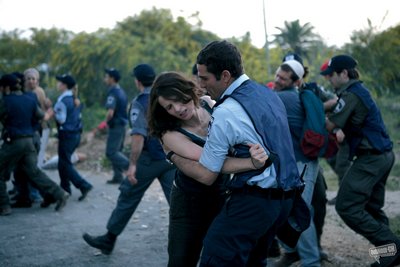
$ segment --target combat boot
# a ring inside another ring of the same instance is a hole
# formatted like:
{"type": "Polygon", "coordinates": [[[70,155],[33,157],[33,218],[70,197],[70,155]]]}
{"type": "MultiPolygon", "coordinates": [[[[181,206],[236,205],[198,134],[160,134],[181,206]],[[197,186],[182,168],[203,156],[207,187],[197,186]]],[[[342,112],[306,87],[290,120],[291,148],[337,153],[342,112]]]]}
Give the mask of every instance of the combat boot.
{"type": "Polygon", "coordinates": [[[112,253],[116,240],[117,239],[113,239],[108,235],[107,234],[95,237],[90,235],[86,233],[83,234],[83,239],[91,246],[100,250],[103,254],[108,255],[112,253]]]}

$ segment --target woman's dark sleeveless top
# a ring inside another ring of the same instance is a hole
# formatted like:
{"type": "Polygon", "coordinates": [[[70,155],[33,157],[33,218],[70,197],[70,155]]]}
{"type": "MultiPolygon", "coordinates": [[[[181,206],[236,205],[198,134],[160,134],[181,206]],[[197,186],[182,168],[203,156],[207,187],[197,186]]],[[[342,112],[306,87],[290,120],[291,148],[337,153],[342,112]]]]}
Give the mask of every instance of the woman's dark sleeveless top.
{"type": "MultiPolygon", "coordinates": [[[[175,178],[175,182],[176,186],[186,192],[191,193],[220,193],[226,190],[224,186],[226,182],[230,175],[224,174],[220,174],[214,184],[210,186],[205,185],[184,174],[183,172],[178,169],[175,178]]],[[[192,142],[202,147],[203,147],[205,143],[205,139],[182,128],[178,128],[177,131],[188,137],[192,142]]],[[[211,115],[212,109],[205,100],[200,101],[201,106],[207,110],[211,115]]]]}

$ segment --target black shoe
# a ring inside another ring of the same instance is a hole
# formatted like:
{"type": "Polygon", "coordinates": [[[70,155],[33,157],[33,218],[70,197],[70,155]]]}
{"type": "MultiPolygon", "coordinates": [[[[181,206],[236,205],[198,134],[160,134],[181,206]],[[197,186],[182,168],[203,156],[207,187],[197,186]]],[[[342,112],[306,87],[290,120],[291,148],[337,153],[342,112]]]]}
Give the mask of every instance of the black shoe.
{"type": "Polygon", "coordinates": [[[18,200],[10,205],[12,206],[10,207],[15,208],[31,208],[32,206],[32,202],[30,201],[26,201],[18,200]]]}
{"type": "Polygon", "coordinates": [[[56,200],[55,212],[56,211],[60,211],[66,204],[68,197],[69,199],[69,194],[65,192],[64,191],[64,195],[60,198],[56,200]]]}
{"type": "Polygon", "coordinates": [[[275,258],[280,256],[281,254],[279,244],[277,240],[275,239],[274,239],[268,251],[268,253],[267,257],[270,258],[275,258]]]}
{"type": "Polygon", "coordinates": [[[6,206],[4,207],[0,207],[0,216],[6,216],[11,214],[12,213],[11,208],[10,206],[6,206]]]}
{"type": "Polygon", "coordinates": [[[84,200],[89,192],[90,191],[91,191],[93,187],[91,184],[89,187],[85,188],[81,188],[80,190],[82,195],[78,198],[78,201],[80,201],[84,200]]]}
{"type": "Polygon", "coordinates": [[[45,196],[43,199],[42,204],[41,202],[40,207],[45,208],[49,207],[52,204],[56,203],[56,200],[51,196],[45,196]]]}
{"type": "Polygon", "coordinates": [[[324,261],[330,262],[329,257],[329,255],[324,250],[320,249],[320,260],[321,262],[324,261]]]}
{"type": "Polygon", "coordinates": [[[17,193],[11,197],[10,200],[13,201],[17,201],[20,197],[18,193],[17,193]]]}
{"type": "Polygon", "coordinates": [[[397,254],[393,256],[388,256],[380,257],[379,259],[379,263],[377,262],[374,263],[369,266],[374,267],[390,267],[399,266],[400,262],[400,252],[397,252],[397,254]]]}
{"type": "Polygon", "coordinates": [[[337,197],[336,197],[332,198],[332,199],[327,201],[327,204],[330,205],[335,205],[336,203],[336,201],[337,197]]]}
{"type": "Polygon", "coordinates": [[[394,248],[393,251],[396,251],[395,255],[391,256],[385,255],[380,256],[379,258],[379,262],[375,262],[369,266],[374,267],[389,267],[400,266],[400,250],[399,252],[400,244],[400,240],[397,240],[390,244],[390,245],[394,244],[394,248]]]}
{"type": "Polygon", "coordinates": [[[283,254],[282,258],[279,261],[275,262],[274,267],[287,267],[300,260],[300,258],[297,252],[292,252],[294,253],[287,253],[283,254]]]}
{"type": "Polygon", "coordinates": [[[112,253],[116,240],[111,240],[107,234],[95,237],[90,235],[86,233],[84,233],[82,237],[86,242],[89,245],[100,250],[103,254],[108,255],[112,253]]]}
{"type": "Polygon", "coordinates": [[[122,181],[122,179],[112,179],[110,180],[109,180],[105,183],[110,184],[120,184],[122,181]]]}

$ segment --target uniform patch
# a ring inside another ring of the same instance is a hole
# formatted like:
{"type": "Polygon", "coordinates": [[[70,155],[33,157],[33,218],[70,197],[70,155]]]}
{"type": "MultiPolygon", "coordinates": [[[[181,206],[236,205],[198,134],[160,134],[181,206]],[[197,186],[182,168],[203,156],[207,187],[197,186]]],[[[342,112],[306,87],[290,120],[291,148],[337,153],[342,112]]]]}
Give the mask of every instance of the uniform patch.
{"type": "Polygon", "coordinates": [[[139,115],[140,111],[140,110],[136,108],[132,108],[134,109],[131,109],[130,114],[130,121],[132,125],[135,123],[139,115]]]}
{"type": "Polygon", "coordinates": [[[339,113],[345,106],[346,105],[345,101],[341,98],[340,98],[337,103],[333,112],[335,113],[339,113]]]}
{"type": "Polygon", "coordinates": [[[107,105],[109,106],[113,104],[115,100],[116,99],[112,96],[109,96],[107,99],[107,105]]]}

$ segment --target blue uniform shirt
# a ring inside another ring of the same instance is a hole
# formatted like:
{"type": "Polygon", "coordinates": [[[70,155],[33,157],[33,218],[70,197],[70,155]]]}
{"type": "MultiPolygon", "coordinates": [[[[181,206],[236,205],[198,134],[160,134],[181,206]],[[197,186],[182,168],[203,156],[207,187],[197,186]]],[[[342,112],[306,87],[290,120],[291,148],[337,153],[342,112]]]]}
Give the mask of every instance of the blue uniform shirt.
{"type": "MultiPolygon", "coordinates": [[[[263,141],[256,131],[252,122],[246,112],[240,104],[232,98],[227,98],[221,105],[217,106],[213,112],[208,137],[199,161],[202,165],[211,171],[216,172],[220,172],[227,155],[229,151],[233,150],[233,146],[237,144],[259,143],[263,145],[263,141]]],[[[257,185],[263,188],[277,188],[276,174],[275,167],[272,165],[262,173],[249,179],[247,183],[250,185],[257,185]]],[[[230,94],[245,81],[249,79],[247,75],[243,74],[230,85],[221,97],[230,94]]],[[[263,148],[267,151],[266,147],[263,148]]]]}
{"type": "Polygon", "coordinates": [[[149,101],[149,95],[152,87],[146,87],[143,92],[133,99],[129,112],[129,120],[131,128],[130,135],[141,135],[145,138],[143,150],[148,151],[150,154],[152,159],[157,160],[161,160],[165,159],[165,154],[159,140],[153,136],[149,136],[148,132],[147,113],[149,101]]]}
{"type": "Polygon", "coordinates": [[[116,125],[120,125],[124,126],[128,123],[127,112],[127,108],[128,102],[126,94],[123,88],[121,88],[118,84],[108,89],[107,100],[105,106],[106,109],[110,109],[114,110],[114,114],[112,118],[108,123],[109,127],[113,127],[116,125]]]}
{"type": "MultiPolygon", "coordinates": [[[[137,102],[137,97],[133,99],[131,103],[131,107],[129,113],[129,118],[131,129],[130,135],[138,134],[143,136],[146,137],[148,136],[148,125],[146,117],[146,108],[148,107],[144,107],[138,100],[137,102]]],[[[142,94],[150,94],[151,87],[146,87],[148,88],[145,88],[142,94]]]]}
{"type": "Polygon", "coordinates": [[[66,120],[67,116],[67,108],[65,104],[62,101],[63,98],[69,96],[73,96],[73,94],[71,90],[66,90],[68,91],[63,92],[58,98],[56,103],[54,107],[55,117],[56,121],[60,124],[64,124],[66,120]]]}

